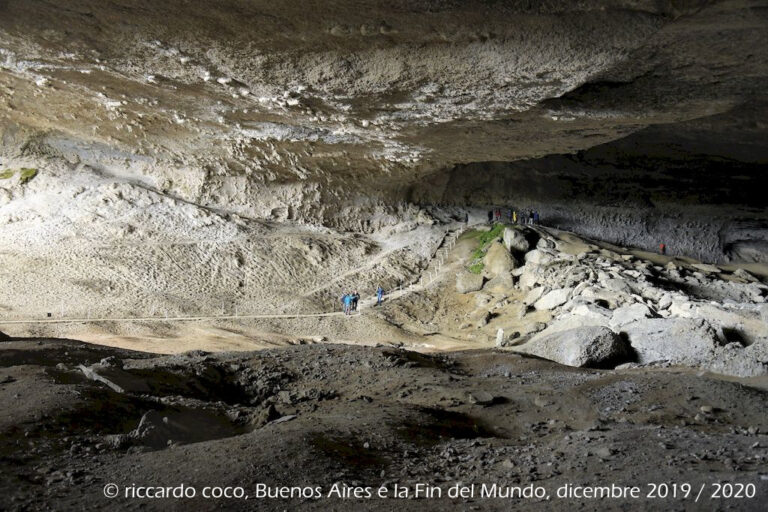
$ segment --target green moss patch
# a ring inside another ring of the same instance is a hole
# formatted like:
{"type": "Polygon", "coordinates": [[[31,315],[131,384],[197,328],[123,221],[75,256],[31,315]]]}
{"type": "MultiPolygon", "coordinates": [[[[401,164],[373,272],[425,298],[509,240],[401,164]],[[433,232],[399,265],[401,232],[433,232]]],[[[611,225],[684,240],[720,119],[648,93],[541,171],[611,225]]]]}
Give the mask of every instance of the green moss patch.
{"type": "Polygon", "coordinates": [[[15,171],[11,169],[0,170],[0,179],[10,179],[15,173],[15,171]]]}
{"type": "Polygon", "coordinates": [[[33,168],[22,168],[20,171],[20,183],[23,185],[31,180],[38,174],[38,170],[33,168]]]}
{"type": "Polygon", "coordinates": [[[469,266],[467,267],[470,272],[477,274],[481,273],[484,267],[482,260],[486,253],[489,245],[495,240],[501,237],[505,228],[505,224],[497,223],[488,231],[473,231],[468,234],[466,238],[477,238],[477,245],[471,256],[469,266]]]}

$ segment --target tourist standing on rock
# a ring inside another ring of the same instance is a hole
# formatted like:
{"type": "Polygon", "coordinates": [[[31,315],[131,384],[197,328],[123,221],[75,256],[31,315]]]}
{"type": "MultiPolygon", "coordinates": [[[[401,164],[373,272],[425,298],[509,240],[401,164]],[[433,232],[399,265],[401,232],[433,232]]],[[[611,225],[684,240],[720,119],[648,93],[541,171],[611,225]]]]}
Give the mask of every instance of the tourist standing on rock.
{"type": "Polygon", "coordinates": [[[356,289],[352,294],[351,298],[352,304],[351,302],[352,310],[353,311],[357,311],[357,308],[360,296],[356,289]]]}
{"type": "Polygon", "coordinates": [[[464,221],[465,224],[468,224],[469,220],[469,216],[468,212],[465,212],[464,221]]]}
{"type": "Polygon", "coordinates": [[[538,211],[534,211],[534,222],[537,226],[538,225],[540,220],[539,216],[539,212],[538,211]]]}
{"type": "Polygon", "coordinates": [[[492,224],[493,220],[493,212],[494,211],[490,210],[488,212],[488,223],[491,224],[492,224]]]}
{"type": "Polygon", "coordinates": [[[659,246],[659,252],[661,255],[665,255],[666,253],[666,246],[664,243],[660,243],[659,246]]]}
{"type": "Polygon", "coordinates": [[[513,210],[512,215],[512,220],[513,224],[517,224],[518,220],[517,210],[513,210]]]}
{"type": "Polygon", "coordinates": [[[344,313],[345,315],[349,315],[351,311],[352,299],[352,295],[350,294],[345,294],[343,298],[344,306],[344,313]]]}
{"type": "Polygon", "coordinates": [[[381,306],[384,292],[383,288],[379,285],[376,292],[377,296],[377,306],[381,306]]]}
{"type": "Polygon", "coordinates": [[[527,222],[529,225],[533,225],[533,223],[534,215],[533,210],[529,210],[528,214],[528,218],[527,222]]]}

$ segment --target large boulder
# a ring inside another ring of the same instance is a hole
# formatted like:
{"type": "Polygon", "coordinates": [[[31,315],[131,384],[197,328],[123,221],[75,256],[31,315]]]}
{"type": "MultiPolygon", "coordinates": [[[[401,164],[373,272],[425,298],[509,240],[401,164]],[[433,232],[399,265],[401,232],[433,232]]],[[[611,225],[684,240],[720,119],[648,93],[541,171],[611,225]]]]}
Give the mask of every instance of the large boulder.
{"type": "Polygon", "coordinates": [[[516,267],[516,263],[514,259],[506,248],[504,244],[496,242],[492,243],[484,257],[484,268],[486,272],[491,278],[503,274],[508,274],[516,267]]]}
{"type": "Polygon", "coordinates": [[[637,356],[637,362],[644,364],[660,361],[667,361],[671,363],[692,366],[708,366],[715,355],[718,344],[717,332],[707,321],[681,318],[656,318],[638,320],[627,325],[622,328],[637,356]]]}
{"type": "Polygon", "coordinates": [[[508,251],[518,253],[524,253],[528,251],[530,247],[527,240],[521,231],[511,228],[505,228],[503,235],[503,242],[508,251]]]}
{"type": "Polygon", "coordinates": [[[483,287],[484,281],[483,276],[479,274],[475,274],[467,271],[460,271],[456,277],[456,290],[460,293],[468,293],[478,291],[483,287]]]}
{"type": "Polygon", "coordinates": [[[573,288],[563,288],[559,289],[553,290],[544,295],[533,304],[533,305],[536,310],[551,310],[566,303],[570,297],[571,293],[573,292],[573,288]]]}
{"type": "Polygon", "coordinates": [[[528,342],[515,348],[516,351],[548,359],[564,365],[579,367],[593,367],[602,368],[614,366],[627,360],[630,356],[631,352],[625,341],[609,328],[601,326],[584,326],[562,331],[547,335],[537,335],[528,342]]]}

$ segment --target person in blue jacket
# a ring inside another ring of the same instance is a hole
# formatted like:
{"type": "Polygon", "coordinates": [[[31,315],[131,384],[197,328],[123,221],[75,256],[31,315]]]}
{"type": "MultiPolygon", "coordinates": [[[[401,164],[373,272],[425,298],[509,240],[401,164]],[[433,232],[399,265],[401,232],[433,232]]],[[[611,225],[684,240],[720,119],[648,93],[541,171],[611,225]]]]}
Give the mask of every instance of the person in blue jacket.
{"type": "Polygon", "coordinates": [[[344,311],[345,315],[349,315],[351,311],[352,303],[352,295],[348,293],[344,295],[343,299],[344,305],[344,311]]]}
{"type": "Polygon", "coordinates": [[[379,285],[377,289],[377,306],[381,306],[382,302],[383,295],[384,291],[382,287],[379,285]]]}

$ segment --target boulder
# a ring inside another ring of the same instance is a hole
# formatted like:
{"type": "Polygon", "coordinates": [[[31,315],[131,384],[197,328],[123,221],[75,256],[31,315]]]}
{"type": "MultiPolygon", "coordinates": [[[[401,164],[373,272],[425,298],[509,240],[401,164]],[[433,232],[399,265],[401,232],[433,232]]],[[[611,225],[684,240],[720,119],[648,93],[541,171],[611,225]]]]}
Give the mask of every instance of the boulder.
{"type": "Polygon", "coordinates": [[[525,258],[526,263],[529,263],[533,265],[544,266],[550,264],[555,258],[549,253],[539,249],[535,249],[526,253],[525,258]]]}
{"type": "Polygon", "coordinates": [[[538,300],[533,305],[536,310],[551,310],[566,303],[571,295],[573,288],[560,288],[562,289],[553,290],[545,294],[538,300]]]}
{"type": "Polygon", "coordinates": [[[8,341],[12,339],[7,335],[0,331],[0,341],[8,341]]]}
{"type": "Polygon", "coordinates": [[[543,287],[537,287],[530,290],[523,299],[523,303],[527,305],[531,305],[538,301],[543,295],[547,288],[543,287]]]}
{"type": "Polygon", "coordinates": [[[510,228],[505,228],[503,235],[503,242],[508,251],[518,253],[524,253],[528,251],[530,247],[528,242],[524,235],[519,230],[510,228]]]}
{"type": "Polygon", "coordinates": [[[484,269],[491,278],[503,274],[508,274],[517,266],[514,259],[506,248],[502,243],[495,242],[491,244],[484,258],[484,269]]]}
{"type": "Polygon", "coordinates": [[[641,303],[635,303],[633,304],[624,306],[614,310],[611,318],[609,324],[614,329],[641,319],[650,318],[654,316],[649,307],[641,303]]]}
{"type": "Polygon", "coordinates": [[[548,359],[564,365],[579,367],[610,367],[626,361],[631,353],[625,341],[609,328],[601,326],[587,326],[575,328],[546,335],[537,335],[525,344],[515,348],[516,351],[548,359]]]}
{"type": "Polygon", "coordinates": [[[483,287],[484,279],[482,275],[473,273],[466,271],[460,271],[456,277],[456,290],[460,293],[468,293],[478,291],[483,287]]]}
{"type": "Polygon", "coordinates": [[[547,238],[543,238],[543,237],[538,240],[536,248],[541,249],[555,249],[556,245],[554,240],[547,238]]]}
{"type": "Polygon", "coordinates": [[[525,264],[524,270],[520,276],[519,280],[519,284],[522,289],[527,289],[532,288],[536,286],[540,279],[539,273],[536,270],[537,267],[525,264]]]}
{"type": "Polygon", "coordinates": [[[514,287],[514,279],[510,273],[501,273],[492,279],[486,282],[482,289],[493,294],[502,294],[509,295],[514,287]]]}
{"type": "Polygon", "coordinates": [[[578,304],[570,311],[574,315],[585,317],[597,320],[608,324],[612,316],[612,311],[606,308],[601,307],[594,304],[578,304]]]}
{"type": "Polygon", "coordinates": [[[706,321],[681,318],[658,318],[638,320],[626,325],[621,330],[626,333],[630,344],[637,354],[637,362],[644,364],[660,361],[667,361],[672,363],[693,366],[705,366],[713,358],[718,342],[716,330],[706,321]]]}

